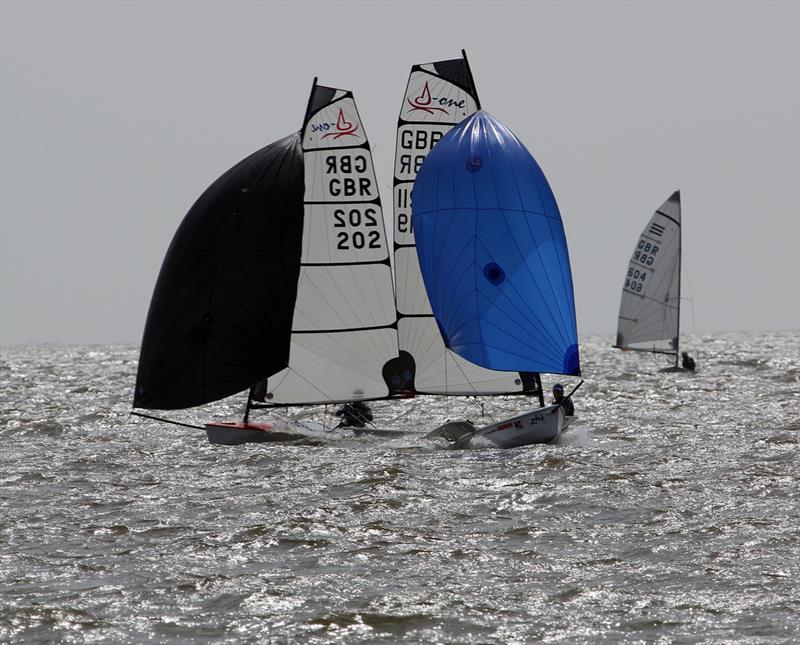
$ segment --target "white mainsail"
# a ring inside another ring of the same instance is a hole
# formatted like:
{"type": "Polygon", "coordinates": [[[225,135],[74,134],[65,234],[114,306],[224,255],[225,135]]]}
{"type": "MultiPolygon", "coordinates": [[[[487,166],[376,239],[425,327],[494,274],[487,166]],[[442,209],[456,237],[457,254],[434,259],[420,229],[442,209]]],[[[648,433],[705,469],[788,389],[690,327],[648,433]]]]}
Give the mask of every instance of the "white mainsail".
{"type": "Polygon", "coordinates": [[[616,344],[618,348],[677,355],[679,338],[681,241],[681,211],[680,192],[676,191],[658,208],[641,234],[629,263],[621,297],[616,344]]]}
{"type": "Polygon", "coordinates": [[[302,138],[305,173],[304,215],[301,266],[292,326],[289,367],[269,378],[266,399],[269,404],[323,403],[387,397],[390,391],[383,374],[383,367],[398,356],[395,304],[387,241],[379,195],[370,148],[352,94],[343,90],[322,87],[331,94],[319,110],[308,116],[302,138]]]}
{"type": "Polygon", "coordinates": [[[394,176],[394,259],[397,295],[398,337],[401,361],[412,361],[415,368],[414,384],[417,392],[436,394],[486,394],[519,392],[535,387],[532,382],[524,383],[521,374],[489,370],[473,364],[446,348],[431,309],[420,270],[411,220],[411,191],[418,172],[424,160],[437,141],[456,125],[480,109],[466,58],[414,66],[411,70],[398,121],[394,176]]]}

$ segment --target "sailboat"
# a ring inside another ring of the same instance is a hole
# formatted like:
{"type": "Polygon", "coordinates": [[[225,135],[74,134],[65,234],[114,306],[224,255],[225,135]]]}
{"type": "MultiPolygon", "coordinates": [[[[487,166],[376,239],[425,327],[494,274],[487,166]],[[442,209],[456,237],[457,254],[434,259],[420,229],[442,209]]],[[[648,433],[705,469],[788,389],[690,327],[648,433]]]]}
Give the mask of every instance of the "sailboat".
{"type": "MultiPolygon", "coordinates": [[[[413,186],[412,223],[421,273],[434,319],[446,347],[469,363],[500,372],[547,373],[580,376],[580,363],[572,279],[566,238],[557,202],[540,167],[522,142],[494,117],[480,109],[444,135],[423,161],[413,186]]],[[[552,441],[567,424],[563,409],[559,404],[532,410],[478,429],[466,422],[449,423],[428,435],[440,436],[461,447],[474,436],[483,436],[502,448],[552,441]]]]}
{"type": "Polygon", "coordinates": [[[680,326],[681,266],[681,202],[680,191],[675,191],[655,212],[641,233],[629,262],[622,291],[615,347],[619,349],[672,356],[675,362],[669,371],[682,371],[678,365],[680,326]]]}
{"type": "Polygon", "coordinates": [[[520,394],[537,397],[542,407],[544,402],[540,376],[534,372],[488,369],[468,360],[446,346],[430,304],[420,269],[412,213],[412,191],[419,171],[432,149],[457,125],[480,109],[480,102],[465,50],[460,58],[412,65],[398,118],[394,172],[393,204],[394,208],[394,259],[397,295],[397,328],[401,367],[415,394],[463,396],[488,396],[520,394]]]}
{"type": "Polygon", "coordinates": [[[135,388],[134,408],[153,410],[176,410],[201,406],[239,393],[247,393],[242,421],[205,424],[209,442],[228,444],[289,439],[300,435],[249,421],[250,410],[300,405],[339,403],[408,396],[410,385],[400,369],[394,292],[380,198],[368,141],[351,91],[318,85],[315,78],[301,130],[260,149],[228,170],[203,193],[180,224],[164,259],[147,316],[135,388]]]}
{"type": "MultiPolygon", "coordinates": [[[[250,421],[251,410],[412,397],[420,394],[467,395],[523,394],[536,397],[545,411],[540,373],[516,365],[501,370],[472,361],[446,345],[423,283],[412,220],[411,191],[423,161],[441,138],[481,107],[464,52],[461,58],[412,67],[398,124],[395,172],[395,289],[370,148],[351,92],[314,84],[300,131],[261,149],[226,172],[198,199],[180,226],[167,253],[153,295],[145,329],[133,406],[149,410],[176,410],[200,406],[246,392],[242,421],[206,423],[204,427],[211,443],[231,444],[292,439],[302,435],[250,421]]],[[[569,306],[574,337],[574,304],[569,306]]],[[[568,297],[572,299],[571,276],[568,297]]]]}

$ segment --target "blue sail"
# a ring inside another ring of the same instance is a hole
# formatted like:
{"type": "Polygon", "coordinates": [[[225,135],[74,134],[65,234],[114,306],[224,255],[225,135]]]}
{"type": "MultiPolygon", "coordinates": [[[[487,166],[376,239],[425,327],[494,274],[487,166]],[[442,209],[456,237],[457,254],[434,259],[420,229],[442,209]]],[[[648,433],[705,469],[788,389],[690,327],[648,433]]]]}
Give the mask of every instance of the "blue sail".
{"type": "Polygon", "coordinates": [[[580,367],[572,276],[563,225],[555,198],[537,162],[514,134],[484,111],[478,111],[447,133],[426,157],[413,186],[413,228],[422,274],[432,308],[447,347],[472,362],[490,369],[580,375],[580,367]]]}

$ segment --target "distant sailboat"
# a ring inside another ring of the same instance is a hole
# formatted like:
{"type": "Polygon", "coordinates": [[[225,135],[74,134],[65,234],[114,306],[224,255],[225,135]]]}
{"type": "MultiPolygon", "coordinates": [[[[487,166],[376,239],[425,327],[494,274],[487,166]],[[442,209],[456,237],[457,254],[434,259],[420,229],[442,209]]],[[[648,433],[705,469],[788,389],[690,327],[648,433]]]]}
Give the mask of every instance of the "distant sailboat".
{"type": "Polygon", "coordinates": [[[198,406],[250,390],[242,422],[206,424],[208,436],[213,443],[280,440],[288,436],[266,424],[251,424],[248,413],[253,408],[369,400],[404,396],[409,387],[399,368],[394,291],[380,200],[370,148],[351,92],[317,85],[315,79],[301,131],[260,149],[230,169],[205,191],[182,221],[164,260],[148,313],[135,388],[134,407],[153,410],[174,410],[198,406]]]}
{"type": "MultiPolygon", "coordinates": [[[[425,159],[414,184],[413,225],[419,263],[431,308],[446,348],[470,362],[490,370],[581,375],[572,279],[566,238],[558,206],[544,174],[528,150],[512,132],[481,109],[444,135],[425,159]]],[[[503,448],[549,441],[556,437],[566,423],[563,407],[554,404],[475,430],[463,422],[447,425],[433,432],[459,446],[472,436],[484,436],[503,448]]]]}
{"type": "Polygon", "coordinates": [[[629,263],[622,291],[615,348],[673,356],[675,361],[674,369],[678,369],[680,321],[681,285],[681,206],[680,191],[675,191],[655,212],[639,237],[629,263]]]}

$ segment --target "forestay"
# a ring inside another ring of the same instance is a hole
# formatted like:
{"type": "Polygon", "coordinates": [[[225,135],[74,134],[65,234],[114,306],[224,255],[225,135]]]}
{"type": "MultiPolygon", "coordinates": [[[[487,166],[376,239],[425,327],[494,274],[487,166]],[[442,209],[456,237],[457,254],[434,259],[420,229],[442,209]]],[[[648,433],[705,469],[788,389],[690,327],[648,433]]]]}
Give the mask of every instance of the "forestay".
{"type": "Polygon", "coordinates": [[[629,263],[622,292],[618,323],[616,346],[625,349],[673,354],[677,355],[679,339],[681,237],[681,211],[680,192],[676,191],[657,209],[640,236],[629,263]]]}
{"type": "Polygon", "coordinates": [[[545,176],[527,149],[507,128],[483,111],[479,111],[447,133],[427,157],[414,184],[413,223],[420,265],[430,303],[447,346],[469,361],[493,369],[580,375],[580,366],[572,279],[566,240],[559,210],[545,176]]]}
{"type": "Polygon", "coordinates": [[[510,374],[484,369],[471,363],[445,347],[433,315],[420,271],[412,222],[411,190],[421,165],[435,144],[458,123],[475,112],[480,106],[470,70],[465,58],[413,66],[411,70],[398,121],[394,176],[394,254],[397,297],[398,335],[403,373],[412,380],[418,393],[483,394],[529,391],[536,387],[532,378],[523,378],[516,372],[510,374]]]}

